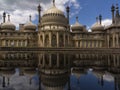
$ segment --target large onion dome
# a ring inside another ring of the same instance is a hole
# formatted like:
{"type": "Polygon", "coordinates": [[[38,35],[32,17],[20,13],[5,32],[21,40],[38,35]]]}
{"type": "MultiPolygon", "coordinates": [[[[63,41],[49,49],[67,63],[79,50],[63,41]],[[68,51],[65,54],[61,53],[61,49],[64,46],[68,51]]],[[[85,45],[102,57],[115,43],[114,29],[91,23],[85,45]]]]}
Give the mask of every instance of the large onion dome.
{"type": "Polygon", "coordinates": [[[84,27],[84,26],[79,23],[78,18],[77,16],[76,19],[76,23],[74,25],[73,24],[71,28],[73,32],[75,31],[80,32],[78,31],[83,31],[84,27]]]}
{"type": "Polygon", "coordinates": [[[67,19],[62,11],[58,9],[55,5],[55,2],[53,2],[53,6],[49,9],[43,13],[43,15],[41,19],[41,25],[62,25],[66,26],[67,24],[67,19]]]}
{"type": "Polygon", "coordinates": [[[2,24],[1,26],[1,30],[4,31],[14,31],[16,27],[15,26],[15,25],[10,22],[10,15],[8,15],[8,21],[2,24]]]}
{"type": "Polygon", "coordinates": [[[27,31],[35,31],[36,29],[36,25],[32,23],[31,19],[31,15],[30,17],[30,21],[24,25],[24,30],[27,31]]]}

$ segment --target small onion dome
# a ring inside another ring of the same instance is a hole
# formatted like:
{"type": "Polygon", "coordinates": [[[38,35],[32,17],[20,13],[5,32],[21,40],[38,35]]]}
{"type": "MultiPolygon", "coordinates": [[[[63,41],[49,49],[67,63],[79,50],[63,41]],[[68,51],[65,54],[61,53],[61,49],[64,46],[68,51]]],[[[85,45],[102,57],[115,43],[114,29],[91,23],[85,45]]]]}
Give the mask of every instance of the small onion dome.
{"type": "Polygon", "coordinates": [[[104,30],[104,26],[101,25],[101,19],[99,23],[98,18],[97,16],[96,18],[96,22],[91,28],[92,31],[95,32],[100,32],[104,30]]]}
{"type": "Polygon", "coordinates": [[[104,30],[104,27],[100,24],[98,22],[96,23],[91,27],[92,31],[97,31],[104,30]]]}
{"type": "Polygon", "coordinates": [[[6,31],[14,31],[16,27],[15,26],[15,25],[10,22],[10,15],[8,15],[8,22],[3,23],[1,26],[1,30],[6,31]]]}
{"type": "Polygon", "coordinates": [[[25,24],[24,27],[25,30],[31,30],[35,31],[36,29],[36,25],[31,22],[29,22],[25,24]]]}
{"type": "Polygon", "coordinates": [[[36,29],[36,25],[32,23],[31,19],[31,15],[30,17],[30,21],[24,25],[24,30],[33,31],[37,30],[36,29]]]}
{"type": "Polygon", "coordinates": [[[78,22],[78,17],[76,17],[76,22],[73,26],[72,24],[72,28],[71,26],[72,31],[83,31],[84,28],[85,27],[78,22]]]}

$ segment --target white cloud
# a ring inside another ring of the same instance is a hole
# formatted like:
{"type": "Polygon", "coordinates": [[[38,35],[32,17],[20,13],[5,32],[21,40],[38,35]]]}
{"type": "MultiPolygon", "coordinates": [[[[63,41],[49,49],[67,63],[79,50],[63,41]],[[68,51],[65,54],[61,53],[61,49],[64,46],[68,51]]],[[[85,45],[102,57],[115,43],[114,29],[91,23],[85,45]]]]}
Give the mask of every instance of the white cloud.
{"type": "MultiPolygon", "coordinates": [[[[102,21],[102,25],[106,27],[112,24],[112,20],[110,19],[105,19],[103,20],[102,21]]],[[[95,26],[96,21],[95,23],[91,25],[91,28],[94,24],[95,26]]]]}
{"type": "Polygon", "coordinates": [[[112,20],[110,19],[104,19],[102,22],[103,27],[104,26],[108,26],[112,24],[112,20]]]}
{"type": "MultiPolygon", "coordinates": [[[[32,19],[33,21],[38,19],[37,16],[38,15],[37,8],[38,4],[41,3],[42,9],[42,13],[52,5],[52,0],[0,0],[0,6],[1,4],[0,9],[0,14],[2,17],[2,13],[5,11],[11,15],[11,22],[13,22],[18,28],[18,24],[21,23],[26,23],[29,19],[29,15],[32,15],[32,19]]],[[[56,6],[61,10],[65,12],[65,6],[69,4],[69,5],[73,6],[71,8],[75,7],[73,8],[78,9],[80,7],[77,0],[56,0],[56,6]]],[[[2,19],[0,16],[0,21],[2,24],[2,19]]]]}

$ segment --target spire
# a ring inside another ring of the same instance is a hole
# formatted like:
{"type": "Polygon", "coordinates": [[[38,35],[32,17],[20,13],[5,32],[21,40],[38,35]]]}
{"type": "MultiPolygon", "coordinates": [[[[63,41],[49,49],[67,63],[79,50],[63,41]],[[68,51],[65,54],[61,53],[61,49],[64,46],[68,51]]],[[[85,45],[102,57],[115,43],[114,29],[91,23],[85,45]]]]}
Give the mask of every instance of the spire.
{"type": "Polygon", "coordinates": [[[68,5],[66,8],[67,15],[68,23],[69,25],[69,15],[70,9],[68,5]]]}
{"type": "Polygon", "coordinates": [[[113,4],[111,8],[112,16],[112,21],[113,25],[115,22],[114,17],[115,19],[115,6],[113,4]]]}
{"type": "Polygon", "coordinates": [[[98,25],[98,17],[96,17],[96,22],[98,25]]]}
{"type": "Polygon", "coordinates": [[[53,0],[53,6],[55,6],[55,0],[53,0]]]}
{"type": "Polygon", "coordinates": [[[38,14],[39,22],[40,24],[41,20],[40,22],[41,18],[41,5],[39,3],[38,8],[38,12],[39,16],[38,14]]]}
{"type": "Polygon", "coordinates": [[[78,15],[76,18],[76,22],[80,22],[78,20],[78,15]]]}
{"type": "Polygon", "coordinates": [[[3,12],[3,23],[5,23],[6,17],[6,12],[3,12]]]}
{"type": "Polygon", "coordinates": [[[116,17],[119,17],[119,11],[118,2],[116,5],[116,17]]]}
{"type": "Polygon", "coordinates": [[[8,20],[10,23],[10,15],[8,13],[8,20]]]}
{"type": "Polygon", "coordinates": [[[102,20],[102,15],[99,15],[99,20],[101,26],[102,20]]]}
{"type": "Polygon", "coordinates": [[[29,15],[29,19],[30,23],[32,20],[31,19],[31,15],[29,15]]]}

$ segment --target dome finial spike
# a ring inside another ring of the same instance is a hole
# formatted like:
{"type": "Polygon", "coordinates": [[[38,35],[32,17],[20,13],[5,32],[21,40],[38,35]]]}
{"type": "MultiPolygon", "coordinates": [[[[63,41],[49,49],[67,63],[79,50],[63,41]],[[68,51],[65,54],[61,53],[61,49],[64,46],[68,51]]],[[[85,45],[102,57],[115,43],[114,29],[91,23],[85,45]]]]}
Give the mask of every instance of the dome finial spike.
{"type": "Polygon", "coordinates": [[[55,0],[53,0],[53,6],[55,6],[55,0]]]}
{"type": "Polygon", "coordinates": [[[98,25],[98,17],[96,17],[96,21],[98,25]]]}
{"type": "Polygon", "coordinates": [[[78,22],[78,15],[76,18],[76,22],[78,22]]]}
{"type": "Polygon", "coordinates": [[[8,13],[8,20],[10,23],[10,15],[8,13]]]}
{"type": "Polygon", "coordinates": [[[31,23],[31,15],[29,15],[29,20],[31,23]]]}

